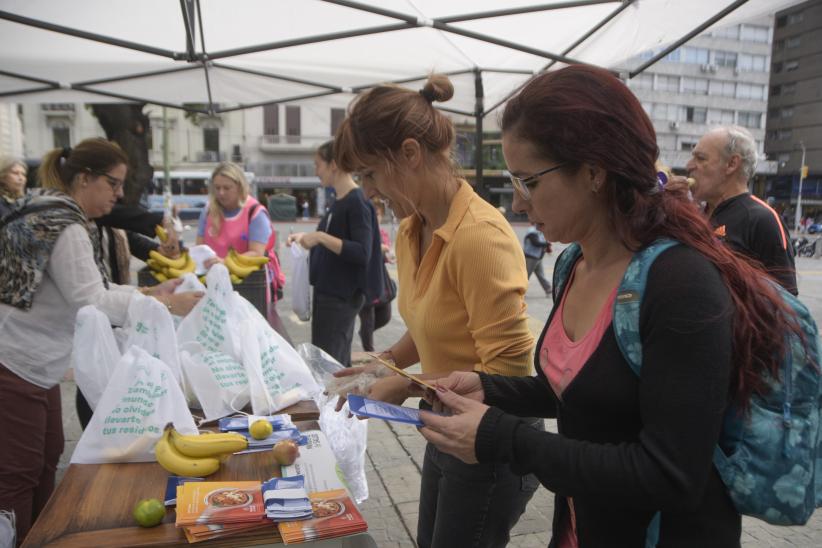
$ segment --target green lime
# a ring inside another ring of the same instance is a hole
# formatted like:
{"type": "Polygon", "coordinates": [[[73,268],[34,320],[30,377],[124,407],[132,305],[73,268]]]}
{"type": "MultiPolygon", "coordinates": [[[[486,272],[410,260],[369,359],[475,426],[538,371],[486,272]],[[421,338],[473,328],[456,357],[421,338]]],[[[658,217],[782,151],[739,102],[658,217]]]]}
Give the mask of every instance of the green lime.
{"type": "Polygon", "coordinates": [[[249,432],[253,438],[257,440],[261,440],[265,439],[271,435],[273,431],[273,428],[269,421],[265,419],[259,419],[252,423],[249,428],[249,432]]]}
{"type": "Polygon", "coordinates": [[[140,500],[134,507],[133,512],[133,516],[137,523],[142,527],[153,527],[161,523],[166,514],[166,510],[163,502],[155,498],[140,500]]]}

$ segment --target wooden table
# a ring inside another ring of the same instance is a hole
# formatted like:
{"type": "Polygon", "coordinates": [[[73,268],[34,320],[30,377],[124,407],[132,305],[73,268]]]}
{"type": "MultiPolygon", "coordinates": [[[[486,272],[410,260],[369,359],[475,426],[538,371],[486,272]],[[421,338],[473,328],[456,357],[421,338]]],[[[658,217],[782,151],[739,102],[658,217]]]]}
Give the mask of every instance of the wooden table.
{"type": "MultiPolygon", "coordinates": [[[[23,546],[27,548],[43,546],[67,548],[103,548],[129,546],[156,547],[189,546],[182,531],[174,526],[176,515],[174,511],[168,511],[162,524],[152,528],[142,528],[136,525],[132,516],[132,508],[137,501],[146,498],[164,498],[168,472],[155,463],[140,463],[92,465],[88,464],[72,464],[29,533],[23,546]]],[[[263,481],[279,475],[280,471],[270,451],[233,456],[207,481],[258,480],[263,481]]],[[[206,547],[225,547],[250,546],[282,542],[275,524],[269,528],[199,543],[206,547]]],[[[300,430],[318,429],[319,412],[314,402],[301,402],[282,411],[290,414],[300,430]]]]}

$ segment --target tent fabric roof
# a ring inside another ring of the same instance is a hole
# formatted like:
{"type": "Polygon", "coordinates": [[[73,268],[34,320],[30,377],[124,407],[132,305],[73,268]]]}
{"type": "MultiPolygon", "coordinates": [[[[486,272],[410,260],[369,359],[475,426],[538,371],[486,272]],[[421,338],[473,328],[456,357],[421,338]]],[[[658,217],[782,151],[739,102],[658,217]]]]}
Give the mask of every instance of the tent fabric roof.
{"type": "Polygon", "coordinates": [[[0,52],[0,102],[96,102],[133,100],[183,108],[217,112],[276,102],[291,102],[307,99],[345,107],[356,91],[386,81],[400,81],[421,86],[429,72],[450,72],[457,93],[445,108],[471,116],[476,112],[475,70],[481,69],[486,114],[533,74],[571,61],[603,66],[630,77],[642,68],[635,59],[640,52],[662,50],[709,27],[718,14],[728,13],[712,25],[722,27],[771,13],[800,2],[783,0],[584,0],[537,4],[526,0],[241,0],[140,0],[76,0],[68,4],[44,0],[0,0],[0,32],[6,45],[0,52]]]}

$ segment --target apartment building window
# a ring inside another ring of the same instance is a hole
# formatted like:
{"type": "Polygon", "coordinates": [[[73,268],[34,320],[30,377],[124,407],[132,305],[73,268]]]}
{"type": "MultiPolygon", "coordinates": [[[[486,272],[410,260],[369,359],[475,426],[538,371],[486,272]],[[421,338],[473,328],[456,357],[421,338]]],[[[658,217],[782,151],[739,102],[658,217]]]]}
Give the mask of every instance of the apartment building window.
{"type": "Polygon", "coordinates": [[[792,61],[787,61],[785,64],[785,71],[788,72],[798,70],[799,66],[799,61],[797,60],[790,60],[792,61]]]}
{"type": "Polygon", "coordinates": [[[787,15],[787,24],[790,25],[799,23],[803,21],[804,17],[804,11],[801,11],[793,13],[787,15]]]}
{"type": "Polygon", "coordinates": [[[795,93],[796,91],[797,84],[795,83],[792,83],[788,84],[784,84],[782,87],[782,94],[785,95],[790,95],[795,93]]]}
{"type": "Polygon", "coordinates": [[[210,156],[215,157],[219,155],[220,146],[219,145],[219,128],[203,128],[203,143],[204,141],[203,150],[210,156]]]}
{"type": "Polygon", "coordinates": [[[739,39],[739,25],[734,25],[732,26],[715,30],[711,33],[713,37],[721,38],[725,38],[735,40],[739,39]]]}
{"type": "Polygon", "coordinates": [[[737,65],[737,53],[733,52],[721,51],[714,51],[714,64],[718,66],[724,67],[735,68],[737,65]]]}
{"type": "Polygon", "coordinates": [[[765,89],[765,85],[739,83],[737,86],[737,98],[746,99],[764,100],[765,89]]]}
{"type": "Polygon", "coordinates": [[[708,95],[709,84],[707,79],[701,78],[695,78],[683,77],[682,84],[682,89],[684,93],[690,93],[700,95],[708,95]]]}
{"type": "Polygon", "coordinates": [[[662,91],[679,92],[680,86],[680,78],[676,76],[657,75],[656,84],[656,90],[662,91]]]}
{"type": "Polygon", "coordinates": [[[785,41],[785,46],[787,49],[791,49],[799,47],[801,44],[801,34],[800,36],[790,37],[792,38],[787,38],[785,41]]]}
{"type": "Polygon", "coordinates": [[[715,124],[729,125],[734,123],[734,110],[718,109],[712,109],[708,111],[708,123],[715,124]]]}
{"type": "Polygon", "coordinates": [[[290,143],[300,143],[301,127],[301,112],[299,106],[286,106],[285,111],[286,121],[286,131],[287,141],[290,143]]]}
{"type": "Polygon", "coordinates": [[[68,125],[59,124],[52,127],[52,132],[54,148],[67,148],[71,146],[70,129],[68,125]]]}
{"type": "Polygon", "coordinates": [[[664,57],[664,61],[673,62],[680,62],[681,54],[681,48],[677,48],[677,49],[671,52],[664,57]]]}
{"type": "Polygon", "coordinates": [[[789,118],[793,117],[794,111],[793,107],[786,107],[781,109],[780,116],[783,118],[789,118]]]}
{"type": "Polygon", "coordinates": [[[774,50],[777,51],[781,51],[785,46],[785,39],[781,39],[774,42],[774,50]]]}
{"type": "Polygon", "coordinates": [[[762,116],[760,112],[744,111],[740,111],[738,114],[738,125],[749,128],[756,129],[761,129],[761,120],[762,116]]]}
{"type": "Polygon", "coordinates": [[[659,120],[675,121],[679,120],[678,109],[677,105],[671,105],[664,103],[654,103],[652,113],[652,118],[659,120]]]}
{"type": "Polygon", "coordinates": [[[653,107],[653,103],[645,102],[641,102],[641,105],[644,110],[649,117],[653,116],[652,115],[653,107]]]}
{"type": "Polygon", "coordinates": [[[345,118],[346,112],[344,108],[331,108],[331,136],[336,135],[337,130],[345,118]]]}
{"type": "Polygon", "coordinates": [[[788,140],[792,138],[792,130],[790,129],[786,129],[782,130],[778,130],[776,136],[777,140],[788,140]]]}
{"type": "Polygon", "coordinates": [[[654,78],[653,74],[646,73],[642,73],[629,81],[632,87],[636,89],[653,89],[654,78]]]}
{"type": "Polygon", "coordinates": [[[768,61],[767,56],[763,55],[740,54],[738,60],[738,68],[743,71],[756,71],[763,72],[767,70],[768,61]]]}
{"type": "Polygon", "coordinates": [[[769,28],[766,26],[743,24],[740,31],[740,39],[743,40],[763,43],[767,43],[769,40],[769,28]]]}
{"type": "Polygon", "coordinates": [[[709,61],[709,50],[704,48],[686,47],[682,48],[682,62],[694,64],[707,64],[709,61]]]}
{"type": "Polygon", "coordinates": [[[263,105],[263,131],[264,135],[279,135],[279,104],[263,105]]]}
{"type": "Polygon", "coordinates": [[[703,108],[693,107],[685,107],[685,117],[687,122],[702,124],[706,123],[707,115],[707,109],[703,108]]]}
{"type": "Polygon", "coordinates": [[[736,93],[736,85],[734,82],[722,81],[710,81],[709,94],[712,95],[730,97],[734,97],[736,93]]]}
{"type": "Polygon", "coordinates": [[[790,161],[791,154],[789,153],[782,153],[777,156],[777,160],[780,164],[784,164],[790,161]]]}

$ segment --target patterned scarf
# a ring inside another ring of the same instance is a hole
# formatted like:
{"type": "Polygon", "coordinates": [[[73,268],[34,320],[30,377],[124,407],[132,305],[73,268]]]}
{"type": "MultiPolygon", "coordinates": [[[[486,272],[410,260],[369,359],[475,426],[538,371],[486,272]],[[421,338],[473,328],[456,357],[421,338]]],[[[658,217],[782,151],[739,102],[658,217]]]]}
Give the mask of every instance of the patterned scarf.
{"type": "Polygon", "coordinates": [[[56,190],[36,189],[12,204],[11,211],[0,220],[0,302],[26,310],[31,308],[34,296],[40,285],[56,241],[65,228],[73,224],[80,224],[87,229],[94,249],[95,260],[105,285],[108,289],[108,277],[103,263],[99,232],[94,224],[89,222],[79,205],[67,195],[56,190]]]}

